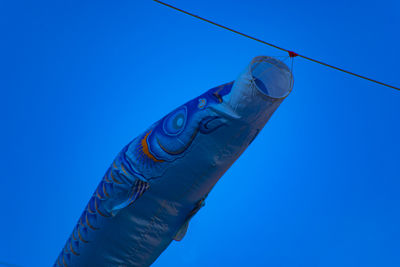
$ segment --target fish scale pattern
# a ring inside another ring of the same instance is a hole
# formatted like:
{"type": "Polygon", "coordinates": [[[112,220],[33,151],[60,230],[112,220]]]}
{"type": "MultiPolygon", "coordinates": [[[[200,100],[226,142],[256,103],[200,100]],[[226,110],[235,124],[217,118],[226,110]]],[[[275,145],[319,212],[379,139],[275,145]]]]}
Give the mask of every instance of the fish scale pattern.
{"type": "Polygon", "coordinates": [[[115,215],[119,209],[130,205],[144,193],[150,185],[145,181],[138,179],[137,174],[133,170],[126,159],[125,149],[123,149],[113,162],[111,166],[107,171],[90,199],[60,254],[53,266],[71,266],[70,263],[73,257],[80,257],[80,251],[85,244],[91,242],[90,237],[90,232],[99,230],[98,221],[103,218],[109,218],[115,215]],[[122,199],[117,196],[128,196],[122,199]]]}

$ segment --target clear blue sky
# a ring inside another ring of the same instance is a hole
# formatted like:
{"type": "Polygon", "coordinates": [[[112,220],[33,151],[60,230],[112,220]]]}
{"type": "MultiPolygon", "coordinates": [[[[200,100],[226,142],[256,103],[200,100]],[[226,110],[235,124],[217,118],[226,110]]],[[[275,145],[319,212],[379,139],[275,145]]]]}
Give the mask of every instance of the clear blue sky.
{"type": "MultiPolygon", "coordinates": [[[[50,266],[60,251],[93,191],[116,154],[124,145],[173,108],[214,86],[233,80],[253,57],[259,55],[284,56],[281,52],[193,19],[150,1],[13,1],[0,2],[0,80],[1,98],[0,165],[1,169],[0,190],[1,215],[0,226],[0,261],[26,266],[50,266]]],[[[295,84],[292,94],[287,98],[255,141],[220,181],[209,196],[205,207],[195,216],[183,241],[171,245],[155,263],[156,267],[179,266],[368,267],[400,267],[400,213],[399,136],[400,92],[358,79],[297,58],[294,67],[295,84]]],[[[400,2],[396,0],[366,1],[235,1],[229,0],[197,1],[169,0],[172,4],[287,48],[399,86],[400,2]]]]}

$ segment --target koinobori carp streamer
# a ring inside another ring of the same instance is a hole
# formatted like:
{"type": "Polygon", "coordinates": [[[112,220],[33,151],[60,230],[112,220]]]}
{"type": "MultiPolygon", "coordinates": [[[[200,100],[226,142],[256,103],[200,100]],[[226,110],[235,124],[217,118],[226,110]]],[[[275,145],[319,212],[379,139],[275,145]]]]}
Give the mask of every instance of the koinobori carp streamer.
{"type": "Polygon", "coordinates": [[[220,178],[256,137],[274,112],[292,90],[293,80],[291,70],[282,62],[272,57],[260,56],[253,59],[236,80],[211,89],[179,107],[152,125],[122,149],[110,166],[88,203],[56,261],[55,266],[150,266],[173,240],[181,240],[186,233],[190,220],[203,205],[209,192],[220,178]]]}

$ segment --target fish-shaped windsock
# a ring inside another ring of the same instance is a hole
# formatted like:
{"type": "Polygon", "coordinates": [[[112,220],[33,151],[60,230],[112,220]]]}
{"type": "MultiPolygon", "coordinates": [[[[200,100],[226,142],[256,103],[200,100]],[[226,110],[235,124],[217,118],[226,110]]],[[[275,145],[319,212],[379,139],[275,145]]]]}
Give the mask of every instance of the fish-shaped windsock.
{"type": "Polygon", "coordinates": [[[292,90],[293,80],[292,73],[284,63],[274,58],[263,56],[255,57],[235,81],[211,89],[174,110],[151,126],[122,149],[109,168],[89,201],[65,245],[53,266],[150,266],[173,240],[181,240],[185,234],[190,220],[203,205],[206,197],[215,184],[254,139],[283,100],[292,90]]]}

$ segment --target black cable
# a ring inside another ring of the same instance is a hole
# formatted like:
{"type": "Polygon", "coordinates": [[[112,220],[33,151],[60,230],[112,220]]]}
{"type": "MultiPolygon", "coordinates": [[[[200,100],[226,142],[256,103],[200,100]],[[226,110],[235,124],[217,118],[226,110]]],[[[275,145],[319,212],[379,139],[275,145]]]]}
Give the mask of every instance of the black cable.
{"type": "Polygon", "coordinates": [[[291,51],[273,44],[251,36],[233,29],[220,24],[214,22],[199,16],[186,11],[171,5],[158,0],[153,0],[156,2],[168,7],[196,18],[214,25],[245,37],[264,44],[273,47],[282,51],[288,52],[291,57],[297,56],[316,63],[323,65],[327,67],[332,68],[345,73],[376,83],[390,88],[395,89],[400,91],[400,88],[395,86],[378,81],[371,78],[360,75],[329,64],[320,61],[291,51]]]}

